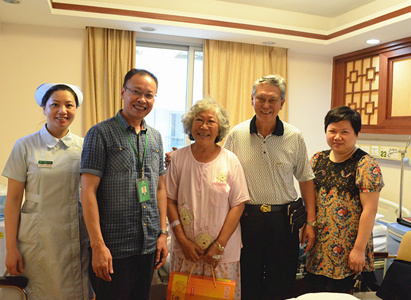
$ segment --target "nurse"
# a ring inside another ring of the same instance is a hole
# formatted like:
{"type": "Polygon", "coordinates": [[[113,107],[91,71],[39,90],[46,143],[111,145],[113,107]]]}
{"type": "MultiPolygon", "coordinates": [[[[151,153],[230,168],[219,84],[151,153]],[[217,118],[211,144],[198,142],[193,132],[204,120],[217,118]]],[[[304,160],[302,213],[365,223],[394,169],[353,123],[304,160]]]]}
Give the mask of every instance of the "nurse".
{"type": "MultiPolygon", "coordinates": [[[[83,139],[69,131],[69,127],[74,120],[77,108],[83,102],[83,94],[76,85],[57,83],[45,83],[38,87],[35,94],[36,101],[43,109],[47,122],[40,131],[19,139],[15,144],[2,175],[8,178],[8,189],[5,207],[6,255],[6,270],[12,275],[23,275],[29,279],[26,289],[30,300],[43,299],[91,299],[93,295],[89,282],[88,271],[88,237],[82,214],[82,209],[79,196],[80,180],[79,170],[83,139]],[[21,208],[24,192],[26,198],[21,208]]],[[[3,292],[3,299],[12,299],[3,292]]]]}

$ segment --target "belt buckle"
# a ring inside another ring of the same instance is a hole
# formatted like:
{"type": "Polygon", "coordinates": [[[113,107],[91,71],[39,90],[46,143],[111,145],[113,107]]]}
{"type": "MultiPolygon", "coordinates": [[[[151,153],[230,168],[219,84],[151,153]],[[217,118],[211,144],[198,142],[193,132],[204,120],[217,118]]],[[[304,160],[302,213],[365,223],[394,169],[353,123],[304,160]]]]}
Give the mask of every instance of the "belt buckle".
{"type": "Polygon", "coordinates": [[[271,206],[266,204],[262,204],[264,205],[261,205],[260,209],[263,213],[270,212],[271,212],[271,206]]]}

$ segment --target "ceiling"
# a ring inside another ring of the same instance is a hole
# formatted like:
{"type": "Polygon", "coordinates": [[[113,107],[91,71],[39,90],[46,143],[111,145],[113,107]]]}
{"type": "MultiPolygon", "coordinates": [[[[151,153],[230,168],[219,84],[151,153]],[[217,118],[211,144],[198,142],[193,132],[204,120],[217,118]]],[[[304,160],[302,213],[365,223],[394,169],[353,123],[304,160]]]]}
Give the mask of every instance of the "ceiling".
{"type": "Polygon", "coordinates": [[[83,28],[90,26],[129,30],[136,30],[138,38],[158,41],[167,40],[188,40],[199,43],[203,39],[213,39],[258,44],[269,43],[297,52],[333,56],[369,47],[364,40],[371,38],[379,38],[383,43],[411,36],[411,1],[393,0],[244,0],[91,0],[20,0],[21,4],[11,4],[0,0],[0,23],[11,23],[70,28],[83,28]],[[156,31],[147,33],[141,27],[150,27],[156,31]]]}
{"type": "Polygon", "coordinates": [[[325,0],[310,1],[298,0],[275,0],[277,1],[269,0],[221,0],[224,1],[239,4],[253,5],[264,8],[270,8],[283,10],[285,11],[298,12],[307,14],[333,18],[345,13],[349,12],[357,8],[370,3],[374,2],[374,0],[366,0],[362,1],[356,0],[335,1],[325,0]]]}

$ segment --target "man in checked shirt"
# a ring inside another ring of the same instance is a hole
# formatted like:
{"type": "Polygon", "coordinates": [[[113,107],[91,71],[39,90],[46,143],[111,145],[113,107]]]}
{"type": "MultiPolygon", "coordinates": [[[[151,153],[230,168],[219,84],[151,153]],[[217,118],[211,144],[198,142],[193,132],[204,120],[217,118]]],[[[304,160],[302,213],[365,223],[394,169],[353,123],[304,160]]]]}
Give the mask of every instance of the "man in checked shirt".
{"type": "Polygon", "coordinates": [[[163,265],[168,254],[166,221],[167,201],[163,176],[165,172],[163,162],[163,149],[161,136],[159,132],[146,124],[144,118],[152,110],[158,86],[157,78],[150,72],[140,69],[132,69],[125,75],[121,96],[124,101],[123,107],[116,116],[95,125],[88,132],[84,142],[80,173],[82,174],[81,195],[85,221],[89,233],[92,257],[92,269],[91,276],[97,300],[105,299],[115,300],[140,299],[149,300],[151,283],[154,268],[158,269],[163,265]]]}

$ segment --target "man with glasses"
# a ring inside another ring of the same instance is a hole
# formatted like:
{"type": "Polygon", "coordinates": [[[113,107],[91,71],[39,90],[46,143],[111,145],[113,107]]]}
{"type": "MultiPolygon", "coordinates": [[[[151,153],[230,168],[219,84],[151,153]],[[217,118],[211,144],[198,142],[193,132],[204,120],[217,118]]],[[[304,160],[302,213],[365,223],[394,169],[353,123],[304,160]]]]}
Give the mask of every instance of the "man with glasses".
{"type": "Polygon", "coordinates": [[[84,142],[81,165],[82,182],[81,195],[86,225],[89,233],[92,258],[92,270],[91,275],[97,300],[106,299],[146,299],[150,299],[150,290],[153,271],[163,265],[168,254],[167,243],[168,234],[166,224],[167,202],[163,177],[165,173],[163,162],[163,149],[161,136],[159,132],[146,124],[144,119],[152,110],[158,86],[157,78],[150,72],[140,69],[132,69],[125,75],[121,96],[124,101],[123,108],[115,116],[92,127],[88,132],[84,142]]]}
{"type": "Polygon", "coordinates": [[[243,246],[241,253],[241,270],[242,300],[267,299],[284,299],[293,297],[299,251],[299,230],[290,225],[290,207],[298,206],[301,202],[296,200],[298,196],[293,184],[294,176],[298,181],[307,212],[307,225],[302,230],[302,243],[308,241],[306,250],[312,248],[315,237],[315,205],[313,180],[314,176],[308,159],[306,146],[301,133],[298,129],[280,120],[278,114],[284,105],[286,93],[286,83],[280,75],[269,75],[261,78],[254,82],[251,98],[251,104],[254,108],[255,114],[253,118],[235,126],[227,137],[224,147],[236,154],[244,170],[245,175],[251,199],[246,205],[240,221],[241,227],[243,246]]]}

